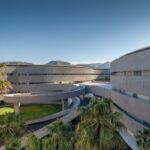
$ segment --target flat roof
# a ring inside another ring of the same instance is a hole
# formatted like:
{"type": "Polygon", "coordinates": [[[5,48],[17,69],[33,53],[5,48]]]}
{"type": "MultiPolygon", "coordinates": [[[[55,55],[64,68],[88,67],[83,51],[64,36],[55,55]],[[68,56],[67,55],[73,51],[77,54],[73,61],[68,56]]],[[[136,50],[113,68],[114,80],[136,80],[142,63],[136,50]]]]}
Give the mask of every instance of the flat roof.
{"type": "Polygon", "coordinates": [[[109,69],[104,69],[96,68],[85,66],[71,65],[45,65],[41,64],[43,65],[31,64],[6,64],[6,66],[13,66],[20,67],[18,66],[23,67],[34,67],[32,66],[37,67],[59,67],[57,68],[62,67],[75,68],[86,68],[96,70],[111,70],[109,69]]]}
{"type": "Polygon", "coordinates": [[[108,89],[112,89],[112,85],[108,82],[93,82],[95,83],[91,82],[92,83],[88,82],[90,83],[85,83],[85,85],[88,85],[102,87],[108,89]]]}

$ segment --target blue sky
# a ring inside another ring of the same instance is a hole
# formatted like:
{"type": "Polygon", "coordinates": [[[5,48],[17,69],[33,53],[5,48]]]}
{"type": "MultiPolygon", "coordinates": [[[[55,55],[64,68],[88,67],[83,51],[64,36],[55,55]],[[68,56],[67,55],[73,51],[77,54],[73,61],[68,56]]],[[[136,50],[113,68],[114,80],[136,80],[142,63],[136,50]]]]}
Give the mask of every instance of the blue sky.
{"type": "Polygon", "coordinates": [[[51,60],[62,60],[74,62],[101,62],[110,61],[128,52],[150,45],[150,0],[0,0],[0,61],[25,61],[37,63],[45,63],[51,60]]]}

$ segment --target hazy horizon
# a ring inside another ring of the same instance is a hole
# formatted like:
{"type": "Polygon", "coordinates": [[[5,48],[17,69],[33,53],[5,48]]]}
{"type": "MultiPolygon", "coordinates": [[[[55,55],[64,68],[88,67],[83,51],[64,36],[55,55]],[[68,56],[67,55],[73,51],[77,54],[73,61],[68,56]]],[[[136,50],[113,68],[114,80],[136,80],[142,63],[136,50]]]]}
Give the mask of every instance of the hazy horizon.
{"type": "Polygon", "coordinates": [[[28,63],[37,64],[38,65],[39,64],[40,65],[49,63],[51,61],[60,61],[69,62],[69,63],[74,65],[79,64],[94,64],[99,63],[104,64],[102,63],[112,62],[110,61],[101,62],[93,61],[85,61],[87,62],[83,61],[79,62],[80,61],[72,61],[58,60],[51,60],[47,62],[42,63],[38,62],[38,63],[31,62],[19,60],[12,61],[14,60],[10,61],[9,60],[7,61],[1,61],[0,63],[14,62],[24,62],[28,63]]]}

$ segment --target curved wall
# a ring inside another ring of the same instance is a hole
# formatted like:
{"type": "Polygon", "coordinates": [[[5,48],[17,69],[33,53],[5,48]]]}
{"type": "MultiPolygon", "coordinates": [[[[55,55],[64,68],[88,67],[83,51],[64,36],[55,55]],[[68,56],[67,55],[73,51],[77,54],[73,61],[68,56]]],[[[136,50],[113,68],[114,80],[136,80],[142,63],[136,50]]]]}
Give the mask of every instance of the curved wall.
{"type": "Polygon", "coordinates": [[[45,83],[42,83],[40,84],[23,85],[18,85],[16,84],[13,88],[13,90],[17,91],[17,90],[21,91],[25,91],[27,89],[28,91],[37,92],[51,92],[49,93],[54,92],[65,91],[73,88],[76,87],[75,85],[71,84],[61,84],[45,83]]]}
{"type": "Polygon", "coordinates": [[[120,89],[137,94],[139,94],[144,97],[144,96],[150,99],[150,58],[150,47],[149,47],[136,51],[130,54],[123,56],[118,59],[117,59],[111,63],[111,82],[114,87],[115,88],[120,89]]]}
{"type": "Polygon", "coordinates": [[[111,91],[112,93],[111,89],[101,86],[93,85],[90,85],[86,86],[86,91],[89,93],[93,93],[95,96],[102,97],[106,98],[111,99],[111,91]]]}
{"type": "Polygon", "coordinates": [[[122,121],[125,125],[127,128],[127,133],[123,133],[122,135],[127,143],[133,148],[133,149],[138,150],[136,143],[135,135],[136,135],[138,131],[143,129],[144,128],[150,128],[150,73],[150,47],[146,47],[148,48],[141,49],[123,56],[118,59],[114,60],[111,64],[111,90],[105,86],[98,85],[93,87],[94,86],[89,86],[90,90],[89,91],[98,96],[101,96],[107,98],[111,98],[114,104],[112,107],[113,112],[114,111],[119,111],[122,115],[122,121]]]}
{"type": "Polygon", "coordinates": [[[122,108],[137,118],[141,120],[146,122],[150,122],[150,117],[148,112],[150,111],[150,103],[148,102],[146,102],[141,100],[135,99],[137,98],[130,97],[126,95],[124,95],[118,92],[112,91],[111,96],[111,97],[114,102],[115,103],[120,107],[122,108]]]}
{"type": "Polygon", "coordinates": [[[146,47],[146,48],[141,49],[127,54],[115,60],[111,63],[111,72],[125,71],[136,70],[150,70],[150,65],[149,67],[150,61],[150,54],[149,50],[150,52],[150,47],[146,47]]]}
{"type": "Polygon", "coordinates": [[[101,80],[108,79],[110,76],[110,71],[107,69],[102,69],[104,70],[90,68],[86,67],[76,66],[61,66],[41,65],[18,65],[14,66],[10,65],[8,67],[7,65],[6,71],[8,75],[8,80],[12,82],[13,86],[14,87],[13,92],[26,92],[35,91],[37,86],[41,85],[41,89],[49,90],[51,82],[52,83],[57,83],[57,84],[61,82],[64,83],[75,83],[87,81],[96,80],[96,79],[101,80]]]}
{"type": "MultiPolygon", "coordinates": [[[[130,143],[131,148],[132,147],[136,146],[134,137],[137,133],[138,130],[142,130],[144,128],[150,128],[150,116],[149,118],[150,110],[150,47],[147,47],[123,56],[118,59],[114,60],[111,65],[111,86],[98,85],[98,84],[94,86],[90,85],[87,86],[88,91],[98,96],[112,99],[114,104],[111,110],[121,112],[123,116],[122,120],[126,126],[129,134],[132,137],[134,144],[130,143]]],[[[101,70],[84,67],[66,66],[53,66],[28,65],[24,66],[8,66],[8,70],[12,70],[8,74],[8,79],[14,83],[16,91],[22,90],[23,91],[41,91],[43,88],[43,91],[58,89],[55,85],[53,89],[53,83],[65,82],[68,83],[73,83],[92,80],[98,79],[102,79],[108,75],[109,70],[101,70]]],[[[84,94],[85,89],[81,89],[70,91],[64,91],[65,89],[64,85],[58,84],[64,92],[54,93],[46,95],[33,95],[21,97],[22,103],[35,103],[35,98],[39,104],[39,102],[43,102],[51,99],[51,100],[63,98],[73,97],[84,94]]],[[[16,98],[7,97],[6,102],[16,102],[16,98]]],[[[72,85],[68,85],[68,89],[70,89],[72,85]]]]}
{"type": "Polygon", "coordinates": [[[45,103],[52,102],[64,99],[72,98],[77,96],[84,95],[85,93],[85,88],[84,86],[80,86],[75,88],[74,88],[67,91],[55,93],[37,93],[33,94],[35,93],[27,94],[29,93],[25,94],[9,94],[4,96],[4,101],[5,103],[18,104],[16,103],[25,104],[41,104],[45,103]]]}
{"type": "Polygon", "coordinates": [[[143,128],[147,128],[150,124],[149,125],[145,124],[144,120],[148,122],[149,122],[149,110],[150,112],[149,106],[150,104],[147,104],[146,107],[143,105],[142,100],[140,104],[138,104],[139,107],[137,108],[136,100],[132,100],[128,97],[126,97],[123,95],[121,95],[114,91],[113,89],[107,88],[107,84],[105,87],[96,85],[96,86],[87,86],[88,92],[92,93],[96,96],[98,97],[111,98],[113,102],[112,109],[112,111],[117,111],[121,113],[122,115],[122,116],[121,120],[126,127],[128,129],[123,132],[121,132],[121,135],[126,142],[131,148],[135,150],[139,150],[136,144],[136,141],[135,136],[139,130],[142,130],[143,128]],[[142,119],[139,119],[140,118],[142,119]]]}
{"type": "Polygon", "coordinates": [[[150,48],[148,47],[128,54],[119,58],[112,62],[111,67],[111,82],[113,90],[112,97],[113,101],[122,108],[133,115],[141,120],[145,121],[150,123],[150,119],[149,115],[150,111],[150,48]]]}
{"type": "MultiPolygon", "coordinates": [[[[137,51],[133,52],[121,57],[120,58],[113,61],[111,65],[111,78],[112,90],[111,97],[114,103],[120,108],[124,111],[122,120],[123,122],[126,126],[129,132],[128,136],[129,135],[133,137],[133,140],[135,144],[136,140],[134,138],[138,131],[143,129],[144,128],[150,128],[150,115],[149,117],[150,111],[150,47],[146,47],[148,48],[141,49],[137,51]]],[[[134,147],[137,145],[130,142],[129,138],[125,138],[127,139],[127,143],[130,143],[130,146],[134,149],[139,149],[134,147]]]]}

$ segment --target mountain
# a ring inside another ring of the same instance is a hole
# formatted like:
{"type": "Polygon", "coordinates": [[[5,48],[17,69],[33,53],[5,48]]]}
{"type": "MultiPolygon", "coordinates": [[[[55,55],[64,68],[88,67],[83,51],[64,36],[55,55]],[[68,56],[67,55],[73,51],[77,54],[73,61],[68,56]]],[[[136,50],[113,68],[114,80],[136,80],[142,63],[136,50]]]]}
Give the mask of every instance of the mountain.
{"type": "Polygon", "coordinates": [[[103,63],[98,63],[84,64],[79,64],[77,65],[83,66],[92,67],[92,68],[105,69],[110,69],[110,63],[112,62],[107,62],[103,63]]]}
{"type": "MultiPolygon", "coordinates": [[[[77,64],[77,66],[82,66],[95,68],[102,69],[110,69],[110,62],[107,62],[103,63],[97,63],[83,64],[77,64]]],[[[47,65],[55,65],[59,66],[64,65],[73,65],[69,62],[58,60],[54,60],[49,62],[48,61],[47,65]]]]}
{"type": "MultiPolygon", "coordinates": [[[[106,62],[104,63],[97,63],[83,64],[77,64],[77,66],[82,66],[95,68],[102,69],[110,69],[110,63],[112,62],[106,62]]],[[[54,60],[49,62],[45,65],[53,65],[60,66],[67,65],[65,66],[69,65],[73,65],[69,62],[60,60],[54,60]]],[[[19,61],[9,61],[7,62],[1,62],[0,64],[13,65],[32,65],[32,63],[19,61]]]]}
{"type": "Polygon", "coordinates": [[[7,62],[1,62],[1,64],[12,65],[32,65],[32,63],[19,61],[9,61],[7,62]]]}
{"type": "Polygon", "coordinates": [[[57,60],[55,61],[51,61],[46,64],[49,65],[59,65],[57,66],[66,65],[71,65],[71,63],[65,61],[57,60]]]}

